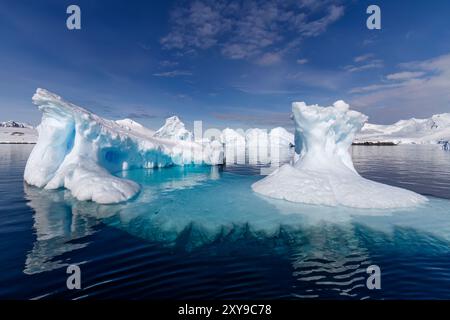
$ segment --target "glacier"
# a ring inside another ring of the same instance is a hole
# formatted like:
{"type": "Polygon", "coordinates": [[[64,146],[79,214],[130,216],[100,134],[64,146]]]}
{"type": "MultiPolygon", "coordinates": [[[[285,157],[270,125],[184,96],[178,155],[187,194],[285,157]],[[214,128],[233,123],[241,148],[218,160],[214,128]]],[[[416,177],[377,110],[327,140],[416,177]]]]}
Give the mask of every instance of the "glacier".
{"type": "MultiPolygon", "coordinates": [[[[222,145],[217,142],[197,142],[186,140],[174,139],[180,134],[170,136],[170,130],[160,130],[165,134],[158,134],[129,119],[114,121],[104,119],[80,107],[65,101],[59,96],[44,89],[37,89],[32,102],[37,105],[43,114],[41,122],[37,128],[39,136],[37,143],[30,155],[25,168],[24,179],[28,184],[47,189],[57,189],[63,187],[69,190],[73,196],[79,200],[90,200],[103,204],[117,203],[131,199],[140,192],[140,185],[130,180],[114,176],[114,173],[135,168],[151,168],[175,165],[203,164],[212,165],[219,164],[223,159],[222,145]]],[[[181,129],[179,124],[172,129],[181,129]]]]}
{"type": "Polygon", "coordinates": [[[342,101],[337,101],[330,107],[321,107],[317,105],[307,105],[303,102],[294,102],[292,108],[295,125],[295,145],[296,151],[299,155],[294,164],[285,164],[268,176],[252,185],[254,191],[267,197],[309,204],[333,206],[344,206],[358,208],[388,209],[415,206],[426,202],[427,198],[408,190],[390,186],[365,179],[358,174],[354,167],[349,150],[355,135],[362,127],[367,120],[366,116],[361,113],[349,109],[349,105],[342,101]]]}
{"type": "Polygon", "coordinates": [[[365,123],[362,129],[356,136],[354,142],[356,144],[362,144],[366,143],[373,144],[387,143],[398,144],[436,144],[442,141],[446,141],[450,140],[450,113],[435,114],[429,118],[421,119],[413,118],[406,120],[401,120],[393,124],[387,125],[381,125],[369,123],[365,123]]]}

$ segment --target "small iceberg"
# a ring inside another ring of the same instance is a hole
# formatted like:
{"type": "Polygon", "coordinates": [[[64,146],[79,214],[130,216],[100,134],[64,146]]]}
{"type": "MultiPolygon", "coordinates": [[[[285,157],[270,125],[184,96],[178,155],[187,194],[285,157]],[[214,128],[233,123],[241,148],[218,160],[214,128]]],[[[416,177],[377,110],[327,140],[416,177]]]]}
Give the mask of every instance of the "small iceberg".
{"type": "Polygon", "coordinates": [[[371,181],[360,176],[354,168],[349,149],[356,134],[367,120],[366,116],[361,113],[349,109],[349,105],[342,101],[338,101],[329,107],[321,107],[317,105],[307,105],[303,102],[294,102],[292,108],[295,124],[295,142],[296,152],[299,156],[293,165],[287,164],[279,168],[270,175],[252,185],[254,191],[268,197],[302,203],[332,206],[345,206],[357,208],[391,209],[415,206],[426,202],[427,198],[411,191],[371,181]]]}

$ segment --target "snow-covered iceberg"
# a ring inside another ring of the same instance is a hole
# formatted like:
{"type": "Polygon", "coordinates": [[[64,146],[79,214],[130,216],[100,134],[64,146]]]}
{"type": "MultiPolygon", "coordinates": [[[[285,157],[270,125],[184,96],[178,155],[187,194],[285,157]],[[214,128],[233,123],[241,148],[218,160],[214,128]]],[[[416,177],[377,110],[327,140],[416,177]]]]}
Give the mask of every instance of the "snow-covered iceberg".
{"type": "Polygon", "coordinates": [[[270,155],[272,167],[274,165],[278,165],[283,162],[292,157],[291,150],[295,142],[294,135],[285,129],[281,127],[276,127],[271,130],[269,134],[270,142],[270,155]]]}
{"type": "Polygon", "coordinates": [[[296,151],[300,154],[294,165],[286,164],[267,177],[253,184],[252,189],[256,192],[269,197],[291,201],[312,204],[334,206],[340,205],[359,208],[394,208],[414,206],[426,202],[426,198],[411,191],[374,182],[361,177],[355,170],[349,151],[351,145],[355,135],[367,120],[366,116],[350,109],[344,101],[338,101],[329,107],[321,107],[317,105],[308,106],[303,102],[295,102],[292,107],[296,129],[295,136],[296,151]]]}
{"type": "Polygon", "coordinates": [[[264,129],[255,128],[247,130],[245,139],[246,141],[248,160],[250,164],[266,164],[270,162],[269,153],[270,142],[268,132],[264,129]]]}
{"type": "Polygon", "coordinates": [[[136,133],[138,133],[143,136],[152,137],[155,135],[155,131],[147,128],[142,125],[139,123],[131,119],[125,118],[126,119],[116,120],[115,122],[124,129],[128,131],[132,131],[136,133]]]}
{"type": "Polygon", "coordinates": [[[155,137],[164,138],[174,140],[192,141],[193,139],[192,133],[186,129],[184,123],[180,121],[180,120],[176,115],[171,117],[167,118],[165,123],[163,127],[162,127],[155,133],[155,137]]]}
{"type": "Polygon", "coordinates": [[[225,163],[230,165],[235,164],[241,164],[239,165],[245,164],[246,160],[246,147],[245,132],[242,130],[239,132],[233,129],[227,128],[222,131],[221,137],[220,135],[220,140],[224,146],[225,163]]]}
{"type": "Polygon", "coordinates": [[[277,164],[286,160],[290,155],[291,149],[294,144],[294,135],[281,127],[277,127],[270,130],[257,128],[251,128],[245,131],[241,129],[236,130],[228,128],[224,129],[220,137],[220,140],[224,146],[225,160],[226,164],[245,164],[248,159],[248,164],[277,164]]]}
{"type": "Polygon", "coordinates": [[[163,138],[159,137],[150,130],[131,120],[112,121],[104,119],[76,105],[66,102],[60,97],[43,89],[38,89],[33,97],[33,103],[38,105],[43,114],[41,123],[38,127],[39,138],[27,162],[24,178],[28,184],[47,189],[55,189],[63,187],[69,189],[74,197],[80,200],[90,200],[100,203],[117,203],[130,199],[139,192],[140,186],[132,181],[114,176],[113,173],[134,168],[152,168],[172,165],[203,164],[213,165],[221,163],[223,150],[214,144],[163,138]]]}

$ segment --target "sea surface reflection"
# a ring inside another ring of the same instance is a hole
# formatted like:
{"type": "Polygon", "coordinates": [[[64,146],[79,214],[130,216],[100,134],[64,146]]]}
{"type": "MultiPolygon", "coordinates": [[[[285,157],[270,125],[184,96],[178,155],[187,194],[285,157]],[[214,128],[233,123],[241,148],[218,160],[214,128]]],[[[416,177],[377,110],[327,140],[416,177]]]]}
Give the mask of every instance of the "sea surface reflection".
{"type": "Polygon", "coordinates": [[[394,147],[353,147],[353,157],[358,171],[368,178],[428,194],[430,202],[417,208],[392,211],[362,210],[301,205],[258,196],[250,190],[251,184],[261,178],[258,167],[179,167],[157,170],[133,170],[121,174],[143,185],[141,193],[130,202],[116,205],[105,205],[77,201],[65,190],[48,191],[26,185],[19,179],[28,153],[20,149],[9,149],[9,156],[2,155],[0,165],[1,191],[0,240],[4,264],[0,279],[0,296],[15,298],[173,298],[177,299],[318,298],[350,299],[385,298],[450,298],[450,205],[448,191],[450,184],[450,156],[424,146],[394,147]],[[67,291],[65,266],[78,263],[83,273],[83,289],[78,291],[67,291]],[[372,291],[366,287],[366,267],[372,264],[380,265],[382,273],[382,290],[372,291]],[[428,168],[417,168],[421,164],[414,159],[420,159],[428,168]],[[432,181],[429,189],[421,181],[432,181]]]}

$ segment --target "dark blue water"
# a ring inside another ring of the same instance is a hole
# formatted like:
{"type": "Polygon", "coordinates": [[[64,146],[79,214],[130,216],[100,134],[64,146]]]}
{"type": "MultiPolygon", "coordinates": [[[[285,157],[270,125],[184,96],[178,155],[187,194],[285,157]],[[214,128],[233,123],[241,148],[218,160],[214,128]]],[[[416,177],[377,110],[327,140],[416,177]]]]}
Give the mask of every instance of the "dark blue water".
{"type": "Polygon", "coordinates": [[[132,299],[156,298],[195,299],[249,299],[272,298],[295,299],[321,298],[344,299],[441,299],[450,297],[450,152],[444,152],[433,146],[353,147],[353,158],[358,171],[366,177],[382,182],[407,188],[429,196],[429,203],[419,208],[393,211],[360,210],[309,206],[271,200],[255,195],[249,187],[260,178],[259,168],[242,166],[219,168],[197,167],[154,170],[135,170],[122,174],[142,184],[143,189],[137,198],[125,204],[107,205],[76,201],[65,190],[45,191],[23,184],[23,169],[32,146],[0,145],[0,298],[26,299],[35,298],[91,299],[123,298],[132,299]],[[71,264],[79,265],[82,272],[82,289],[70,291],[66,286],[66,267],[71,264]],[[374,291],[366,288],[367,266],[374,264],[380,266],[382,289],[374,291]]]}

